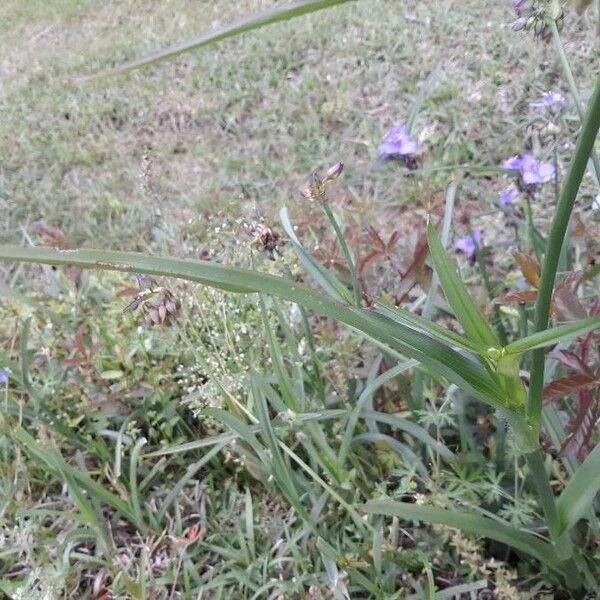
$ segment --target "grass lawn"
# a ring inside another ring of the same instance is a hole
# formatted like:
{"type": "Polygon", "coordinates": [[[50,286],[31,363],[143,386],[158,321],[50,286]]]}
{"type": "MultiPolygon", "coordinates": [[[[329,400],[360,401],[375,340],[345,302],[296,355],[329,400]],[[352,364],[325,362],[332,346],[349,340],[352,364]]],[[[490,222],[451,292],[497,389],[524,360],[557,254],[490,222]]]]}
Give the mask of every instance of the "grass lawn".
{"type": "MultiPolygon", "coordinates": [[[[344,461],[339,459],[348,413],[368,384],[395,363],[375,347],[326,319],[301,313],[295,305],[217,292],[179,282],[161,281],[182,303],[170,327],[145,327],[141,311],[122,313],[138,286],[132,276],[0,263],[0,366],[10,366],[14,376],[0,391],[4,408],[0,431],[0,587],[12,599],[205,598],[423,598],[431,575],[438,590],[462,585],[465,594],[494,589],[498,599],[545,587],[513,552],[446,526],[426,527],[409,521],[364,519],[355,507],[384,493],[397,498],[430,496],[439,507],[450,499],[470,508],[511,491],[511,508],[499,515],[515,525],[530,526],[538,517],[534,492],[525,488],[526,470],[509,452],[508,465],[489,470],[479,453],[461,455],[461,463],[444,467],[444,444],[461,444],[454,422],[472,418],[475,438],[494,456],[498,442],[490,411],[462,412],[447,403],[436,382],[410,366],[366,401],[372,410],[408,420],[410,393],[419,384],[429,409],[418,414],[431,445],[414,453],[410,431],[362,419],[344,461]],[[167,453],[165,449],[191,443],[187,451],[167,453]]],[[[88,82],[82,78],[274,4],[273,0],[105,0],[2,0],[0,14],[0,243],[130,250],[231,263],[300,278],[304,270],[287,243],[274,258],[256,248],[268,230],[284,236],[277,211],[286,204],[303,242],[347,277],[319,207],[298,195],[313,171],[344,161],[344,174],[332,185],[331,202],[353,246],[367,256],[371,227],[384,239],[398,231],[397,262],[407,268],[428,212],[442,215],[448,186],[460,181],[453,235],[465,235],[467,222],[484,229],[502,267],[509,265],[514,226],[496,200],[508,181],[498,168],[505,159],[529,148],[564,174],[580,121],[570,98],[558,133],[538,127],[528,104],[550,89],[570,96],[553,44],[510,29],[515,17],[510,2],[362,0],[272,26],[132,73],[88,82]],[[378,147],[387,129],[411,119],[422,149],[415,170],[377,159],[378,147]],[[556,134],[556,158],[549,141],[556,134]]],[[[581,96],[587,101],[600,68],[592,11],[580,18],[569,9],[562,37],[581,96]]],[[[583,223],[598,227],[591,207],[598,186],[586,175],[576,207],[583,223]]],[[[381,267],[368,281],[377,294],[399,294],[397,272],[381,267]]],[[[556,199],[550,186],[542,192],[534,224],[545,232],[556,199]]],[[[468,283],[483,297],[479,271],[460,258],[468,283]]],[[[576,256],[598,251],[593,235],[576,256]]],[[[421,307],[426,294],[410,292],[412,307],[421,307]]],[[[431,272],[424,268],[418,283],[426,292],[431,272]]]]}

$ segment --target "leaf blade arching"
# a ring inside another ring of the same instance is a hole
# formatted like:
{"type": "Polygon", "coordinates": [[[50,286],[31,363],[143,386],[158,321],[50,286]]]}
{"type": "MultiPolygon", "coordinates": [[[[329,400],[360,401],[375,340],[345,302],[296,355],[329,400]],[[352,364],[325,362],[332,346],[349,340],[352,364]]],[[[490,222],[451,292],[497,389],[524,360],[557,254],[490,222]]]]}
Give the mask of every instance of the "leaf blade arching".
{"type": "Polygon", "coordinates": [[[226,291],[237,293],[266,293],[298,304],[346,324],[355,330],[384,344],[437,370],[441,375],[481,400],[497,408],[506,408],[503,395],[497,383],[480,364],[428,335],[413,328],[402,325],[374,312],[336,302],[304,286],[285,278],[254,271],[202,261],[194,261],[168,257],[155,257],[137,253],[85,249],[68,251],[45,248],[23,248],[3,245],[0,249],[0,259],[68,266],[139,273],[184,279],[226,291]]]}
{"type": "Polygon", "coordinates": [[[427,236],[431,255],[437,275],[448,302],[465,332],[466,337],[473,341],[492,347],[500,348],[500,343],[477,304],[473,300],[459,275],[453,262],[447,255],[442,245],[436,229],[430,221],[427,228],[427,236]]]}
{"type": "Polygon", "coordinates": [[[112,76],[177,57],[181,54],[240,35],[246,32],[276,23],[352,1],[353,0],[295,0],[286,5],[273,7],[255,15],[243,18],[211,31],[205,32],[166,48],[160,49],[150,54],[138,59],[131,60],[106,71],[83,78],[83,81],[112,76]]]}
{"type": "Polygon", "coordinates": [[[493,539],[524,552],[544,562],[554,570],[562,572],[559,560],[550,544],[531,534],[484,516],[451,509],[445,509],[429,506],[423,506],[384,499],[368,501],[362,508],[366,513],[383,515],[447,525],[475,535],[480,535],[493,539]]]}

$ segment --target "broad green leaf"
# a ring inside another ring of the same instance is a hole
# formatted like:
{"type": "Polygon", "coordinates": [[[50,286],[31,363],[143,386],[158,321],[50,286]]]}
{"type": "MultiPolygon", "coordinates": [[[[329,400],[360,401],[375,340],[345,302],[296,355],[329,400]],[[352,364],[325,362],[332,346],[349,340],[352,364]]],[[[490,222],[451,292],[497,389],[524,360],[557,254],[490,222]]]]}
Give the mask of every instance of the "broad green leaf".
{"type": "Polygon", "coordinates": [[[527,351],[552,345],[578,337],[600,327],[600,316],[595,316],[579,320],[561,325],[538,332],[509,344],[504,348],[504,352],[508,354],[519,354],[527,351]]]}
{"type": "Polygon", "coordinates": [[[90,250],[65,251],[46,248],[23,248],[6,246],[0,248],[0,259],[61,265],[74,265],[82,267],[182,278],[230,292],[245,293],[263,292],[298,304],[344,323],[359,332],[398,352],[423,363],[462,389],[497,408],[506,408],[504,395],[497,381],[481,365],[466,354],[461,354],[430,336],[372,311],[335,302],[311,289],[284,278],[249,270],[207,262],[148,256],[136,253],[90,250]]]}
{"type": "Polygon", "coordinates": [[[557,502],[557,507],[563,531],[567,531],[575,525],[579,519],[585,517],[596,495],[600,490],[600,445],[599,443],[576,470],[557,502]]]}
{"type": "Polygon", "coordinates": [[[300,16],[351,1],[352,0],[296,0],[285,5],[273,7],[258,14],[247,17],[208,32],[203,33],[164,49],[156,51],[144,57],[130,61],[111,69],[93,76],[90,79],[114,75],[173,58],[181,54],[201,48],[261,27],[300,16]]]}
{"type": "Polygon", "coordinates": [[[539,538],[522,530],[484,516],[451,509],[443,509],[435,507],[412,504],[384,499],[371,501],[362,507],[367,513],[399,517],[405,519],[445,525],[456,528],[470,534],[483,536],[500,542],[530,555],[536,558],[555,571],[562,572],[561,563],[551,545],[539,538]]]}
{"type": "Polygon", "coordinates": [[[470,296],[466,287],[459,275],[454,263],[447,254],[442,245],[438,234],[433,224],[429,222],[427,232],[430,251],[434,266],[442,288],[451,307],[462,326],[469,340],[482,344],[488,347],[499,347],[500,343],[484,316],[479,307],[470,296]]]}

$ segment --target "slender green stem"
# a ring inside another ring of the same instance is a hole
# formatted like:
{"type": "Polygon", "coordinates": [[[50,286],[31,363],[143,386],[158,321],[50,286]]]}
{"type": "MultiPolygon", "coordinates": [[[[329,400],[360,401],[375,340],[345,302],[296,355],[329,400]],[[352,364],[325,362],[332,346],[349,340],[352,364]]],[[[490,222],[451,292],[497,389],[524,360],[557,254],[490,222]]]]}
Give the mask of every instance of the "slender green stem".
{"type": "Polygon", "coordinates": [[[545,515],[548,528],[551,540],[555,540],[559,537],[561,530],[560,518],[557,509],[554,496],[544,465],[543,451],[539,449],[526,455],[530,471],[538,493],[539,500],[545,515]]]}
{"type": "MultiPolygon", "coordinates": [[[[577,86],[567,57],[562,43],[558,29],[555,22],[551,20],[550,25],[552,30],[553,40],[556,51],[560,60],[570,93],[573,99],[581,121],[583,122],[585,118],[585,112],[577,86]]],[[[600,161],[596,153],[593,149],[590,156],[594,169],[596,183],[600,186],[600,161]]]]}
{"type": "Polygon", "coordinates": [[[352,255],[339,225],[328,203],[327,198],[326,198],[320,203],[334,230],[336,237],[339,242],[350,272],[355,304],[359,308],[361,305],[361,295],[357,277],[356,265],[355,264],[352,255]]]}
{"type": "MultiPolygon", "coordinates": [[[[535,310],[534,328],[536,333],[548,328],[549,316],[553,290],[561,251],[575,201],[600,125],[600,78],[598,78],[595,89],[561,192],[550,230],[535,310]]],[[[539,430],[543,400],[544,366],[545,349],[538,349],[533,352],[529,394],[527,405],[527,413],[531,424],[539,430]]]]}
{"type": "Polygon", "coordinates": [[[567,583],[572,589],[579,589],[582,584],[578,569],[573,558],[573,546],[568,534],[561,535],[561,523],[554,496],[544,465],[544,452],[539,449],[526,455],[530,471],[538,494],[539,500],[543,510],[551,541],[553,542],[556,553],[561,560],[565,561],[565,567],[564,571],[567,583]]]}

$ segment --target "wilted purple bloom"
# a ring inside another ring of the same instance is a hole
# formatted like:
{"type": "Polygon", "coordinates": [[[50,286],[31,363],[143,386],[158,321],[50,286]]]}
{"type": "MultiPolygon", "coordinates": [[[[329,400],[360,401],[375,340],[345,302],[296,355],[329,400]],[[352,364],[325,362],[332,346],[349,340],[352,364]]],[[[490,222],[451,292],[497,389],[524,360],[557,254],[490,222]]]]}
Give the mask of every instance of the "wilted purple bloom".
{"type": "Polygon", "coordinates": [[[0,369],[0,385],[4,385],[8,382],[8,378],[9,376],[12,372],[10,368],[6,367],[0,369]]]}
{"type": "Polygon", "coordinates": [[[511,204],[518,198],[520,194],[519,190],[516,187],[512,186],[506,190],[499,196],[499,200],[502,205],[506,205],[511,204]]]}
{"type": "Polygon", "coordinates": [[[536,109],[539,108],[544,108],[550,110],[561,107],[564,103],[564,99],[562,95],[558,93],[547,92],[538,100],[534,102],[529,103],[530,108],[536,109]]]}
{"type": "Polygon", "coordinates": [[[455,243],[455,247],[457,251],[462,252],[468,256],[470,260],[474,260],[476,258],[477,250],[480,246],[482,241],[482,230],[480,229],[473,230],[471,235],[458,239],[455,243]]]}
{"type": "Polygon", "coordinates": [[[521,175],[524,183],[527,185],[536,185],[548,182],[553,179],[555,172],[554,166],[550,163],[538,161],[529,153],[525,153],[522,155],[513,157],[503,162],[502,166],[507,169],[518,171],[521,175]]]}
{"type": "Polygon", "coordinates": [[[398,157],[414,155],[418,149],[418,143],[416,139],[410,135],[404,125],[392,128],[388,131],[378,149],[379,158],[384,159],[394,157],[398,157]]]}

